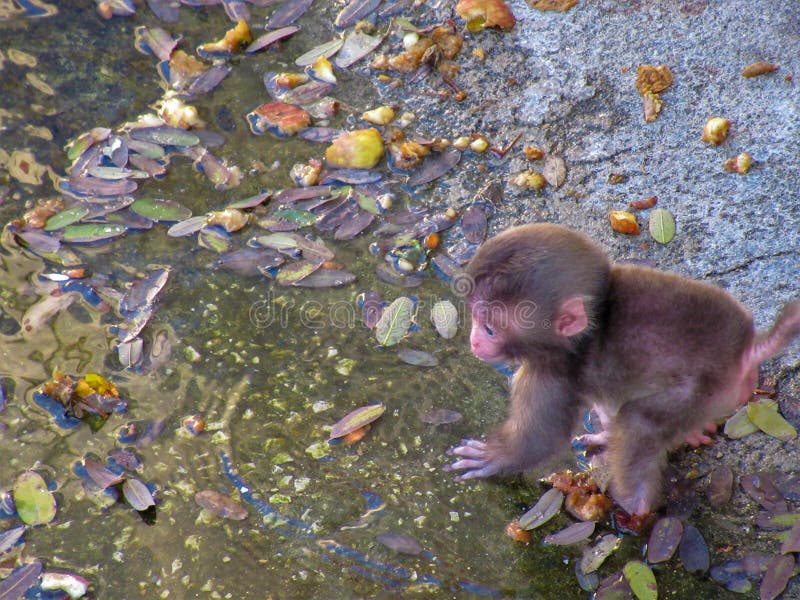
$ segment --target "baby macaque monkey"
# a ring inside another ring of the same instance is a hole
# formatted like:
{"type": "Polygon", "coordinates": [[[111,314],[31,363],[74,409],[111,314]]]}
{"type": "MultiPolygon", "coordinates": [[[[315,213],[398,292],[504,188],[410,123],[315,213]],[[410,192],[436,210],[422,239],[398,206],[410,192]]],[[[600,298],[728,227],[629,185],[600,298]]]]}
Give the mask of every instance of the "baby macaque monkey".
{"type": "Polygon", "coordinates": [[[515,227],[485,242],[467,267],[475,287],[468,298],[472,318],[471,349],[476,357],[486,362],[515,361],[521,365],[513,380],[508,420],[485,441],[467,440],[450,452],[460,458],[448,468],[463,471],[458,480],[515,472],[534,467],[567,445],[584,409],[596,407],[604,430],[586,441],[605,446],[611,473],[611,494],[629,514],[645,515],[660,503],[663,468],[668,450],[685,441],[694,445],[711,442],[703,430],[714,431],[716,420],[727,416],[749,399],[757,381],[758,366],[800,334],[800,300],[787,303],[770,332],[755,334],[751,313],[730,295],[715,286],[641,266],[611,264],[603,251],[585,235],[549,223],[515,227]]]}

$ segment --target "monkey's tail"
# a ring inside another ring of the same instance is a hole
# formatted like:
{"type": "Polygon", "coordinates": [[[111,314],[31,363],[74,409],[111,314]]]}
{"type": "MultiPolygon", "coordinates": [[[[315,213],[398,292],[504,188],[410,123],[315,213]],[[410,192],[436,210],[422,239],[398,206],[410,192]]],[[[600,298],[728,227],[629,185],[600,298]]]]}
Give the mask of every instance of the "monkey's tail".
{"type": "Polygon", "coordinates": [[[795,337],[800,334],[800,300],[795,300],[784,306],[771,330],[765,333],[759,334],[751,350],[751,364],[756,366],[776,354],[795,337]]]}

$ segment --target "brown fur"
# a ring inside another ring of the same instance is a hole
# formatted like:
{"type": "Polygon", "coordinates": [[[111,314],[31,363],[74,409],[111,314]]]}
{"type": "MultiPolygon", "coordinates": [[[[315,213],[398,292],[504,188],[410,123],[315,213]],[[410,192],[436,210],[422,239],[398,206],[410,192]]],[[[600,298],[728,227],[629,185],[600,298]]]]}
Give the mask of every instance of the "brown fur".
{"type": "Polygon", "coordinates": [[[750,312],[730,295],[714,286],[641,266],[611,265],[602,250],[586,236],[559,226],[539,224],[513,228],[484,243],[467,268],[476,285],[469,300],[473,310],[472,351],[483,358],[512,360],[522,364],[513,382],[508,420],[485,443],[472,441],[452,451],[463,458],[451,466],[463,471],[460,480],[523,470],[537,465],[568,443],[583,407],[598,406],[608,431],[592,438],[607,443],[612,475],[612,492],[621,505],[631,513],[645,514],[657,504],[661,489],[661,473],[667,450],[682,441],[703,438],[703,425],[728,414],[748,399],[755,384],[758,364],[778,351],[800,332],[800,302],[789,303],[770,332],[756,338],[750,312]],[[511,312],[525,302],[535,304],[535,319],[522,325],[515,316],[495,328],[491,314],[482,315],[475,309],[483,303],[505,306],[511,312]],[[573,336],[560,335],[557,324],[575,316],[563,314],[566,299],[583,298],[589,326],[573,336]]]}

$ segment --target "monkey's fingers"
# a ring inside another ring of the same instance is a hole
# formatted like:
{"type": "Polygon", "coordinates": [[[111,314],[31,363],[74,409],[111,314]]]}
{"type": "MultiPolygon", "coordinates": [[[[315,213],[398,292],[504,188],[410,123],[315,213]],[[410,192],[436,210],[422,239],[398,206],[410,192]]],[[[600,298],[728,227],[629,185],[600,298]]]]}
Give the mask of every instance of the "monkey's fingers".
{"type": "Polygon", "coordinates": [[[453,448],[448,451],[448,454],[461,456],[478,459],[486,459],[487,444],[479,440],[471,439],[463,439],[460,446],[453,448]]]}
{"type": "Polygon", "coordinates": [[[491,463],[484,460],[463,459],[449,465],[450,470],[458,470],[465,469],[465,472],[454,479],[459,482],[475,478],[485,478],[498,473],[497,467],[491,463]]]}
{"type": "Polygon", "coordinates": [[[577,437],[579,443],[587,447],[604,447],[608,445],[609,435],[608,431],[604,431],[596,434],[587,434],[577,437]]]}
{"type": "Polygon", "coordinates": [[[687,434],[685,440],[687,444],[694,448],[698,448],[702,445],[712,445],[714,440],[710,437],[700,432],[692,432],[687,434]]]}

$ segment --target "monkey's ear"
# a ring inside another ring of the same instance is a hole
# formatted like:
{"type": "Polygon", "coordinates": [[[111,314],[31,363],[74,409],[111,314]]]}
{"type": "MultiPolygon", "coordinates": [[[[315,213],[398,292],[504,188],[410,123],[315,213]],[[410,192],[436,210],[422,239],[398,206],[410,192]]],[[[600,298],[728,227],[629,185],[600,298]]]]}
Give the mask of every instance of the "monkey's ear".
{"type": "Polygon", "coordinates": [[[588,318],[583,299],[577,295],[569,298],[563,302],[556,316],[555,328],[557,333],[562,336],[569,337],[576,335],[584,331],[588,325],[588,318]]]}

